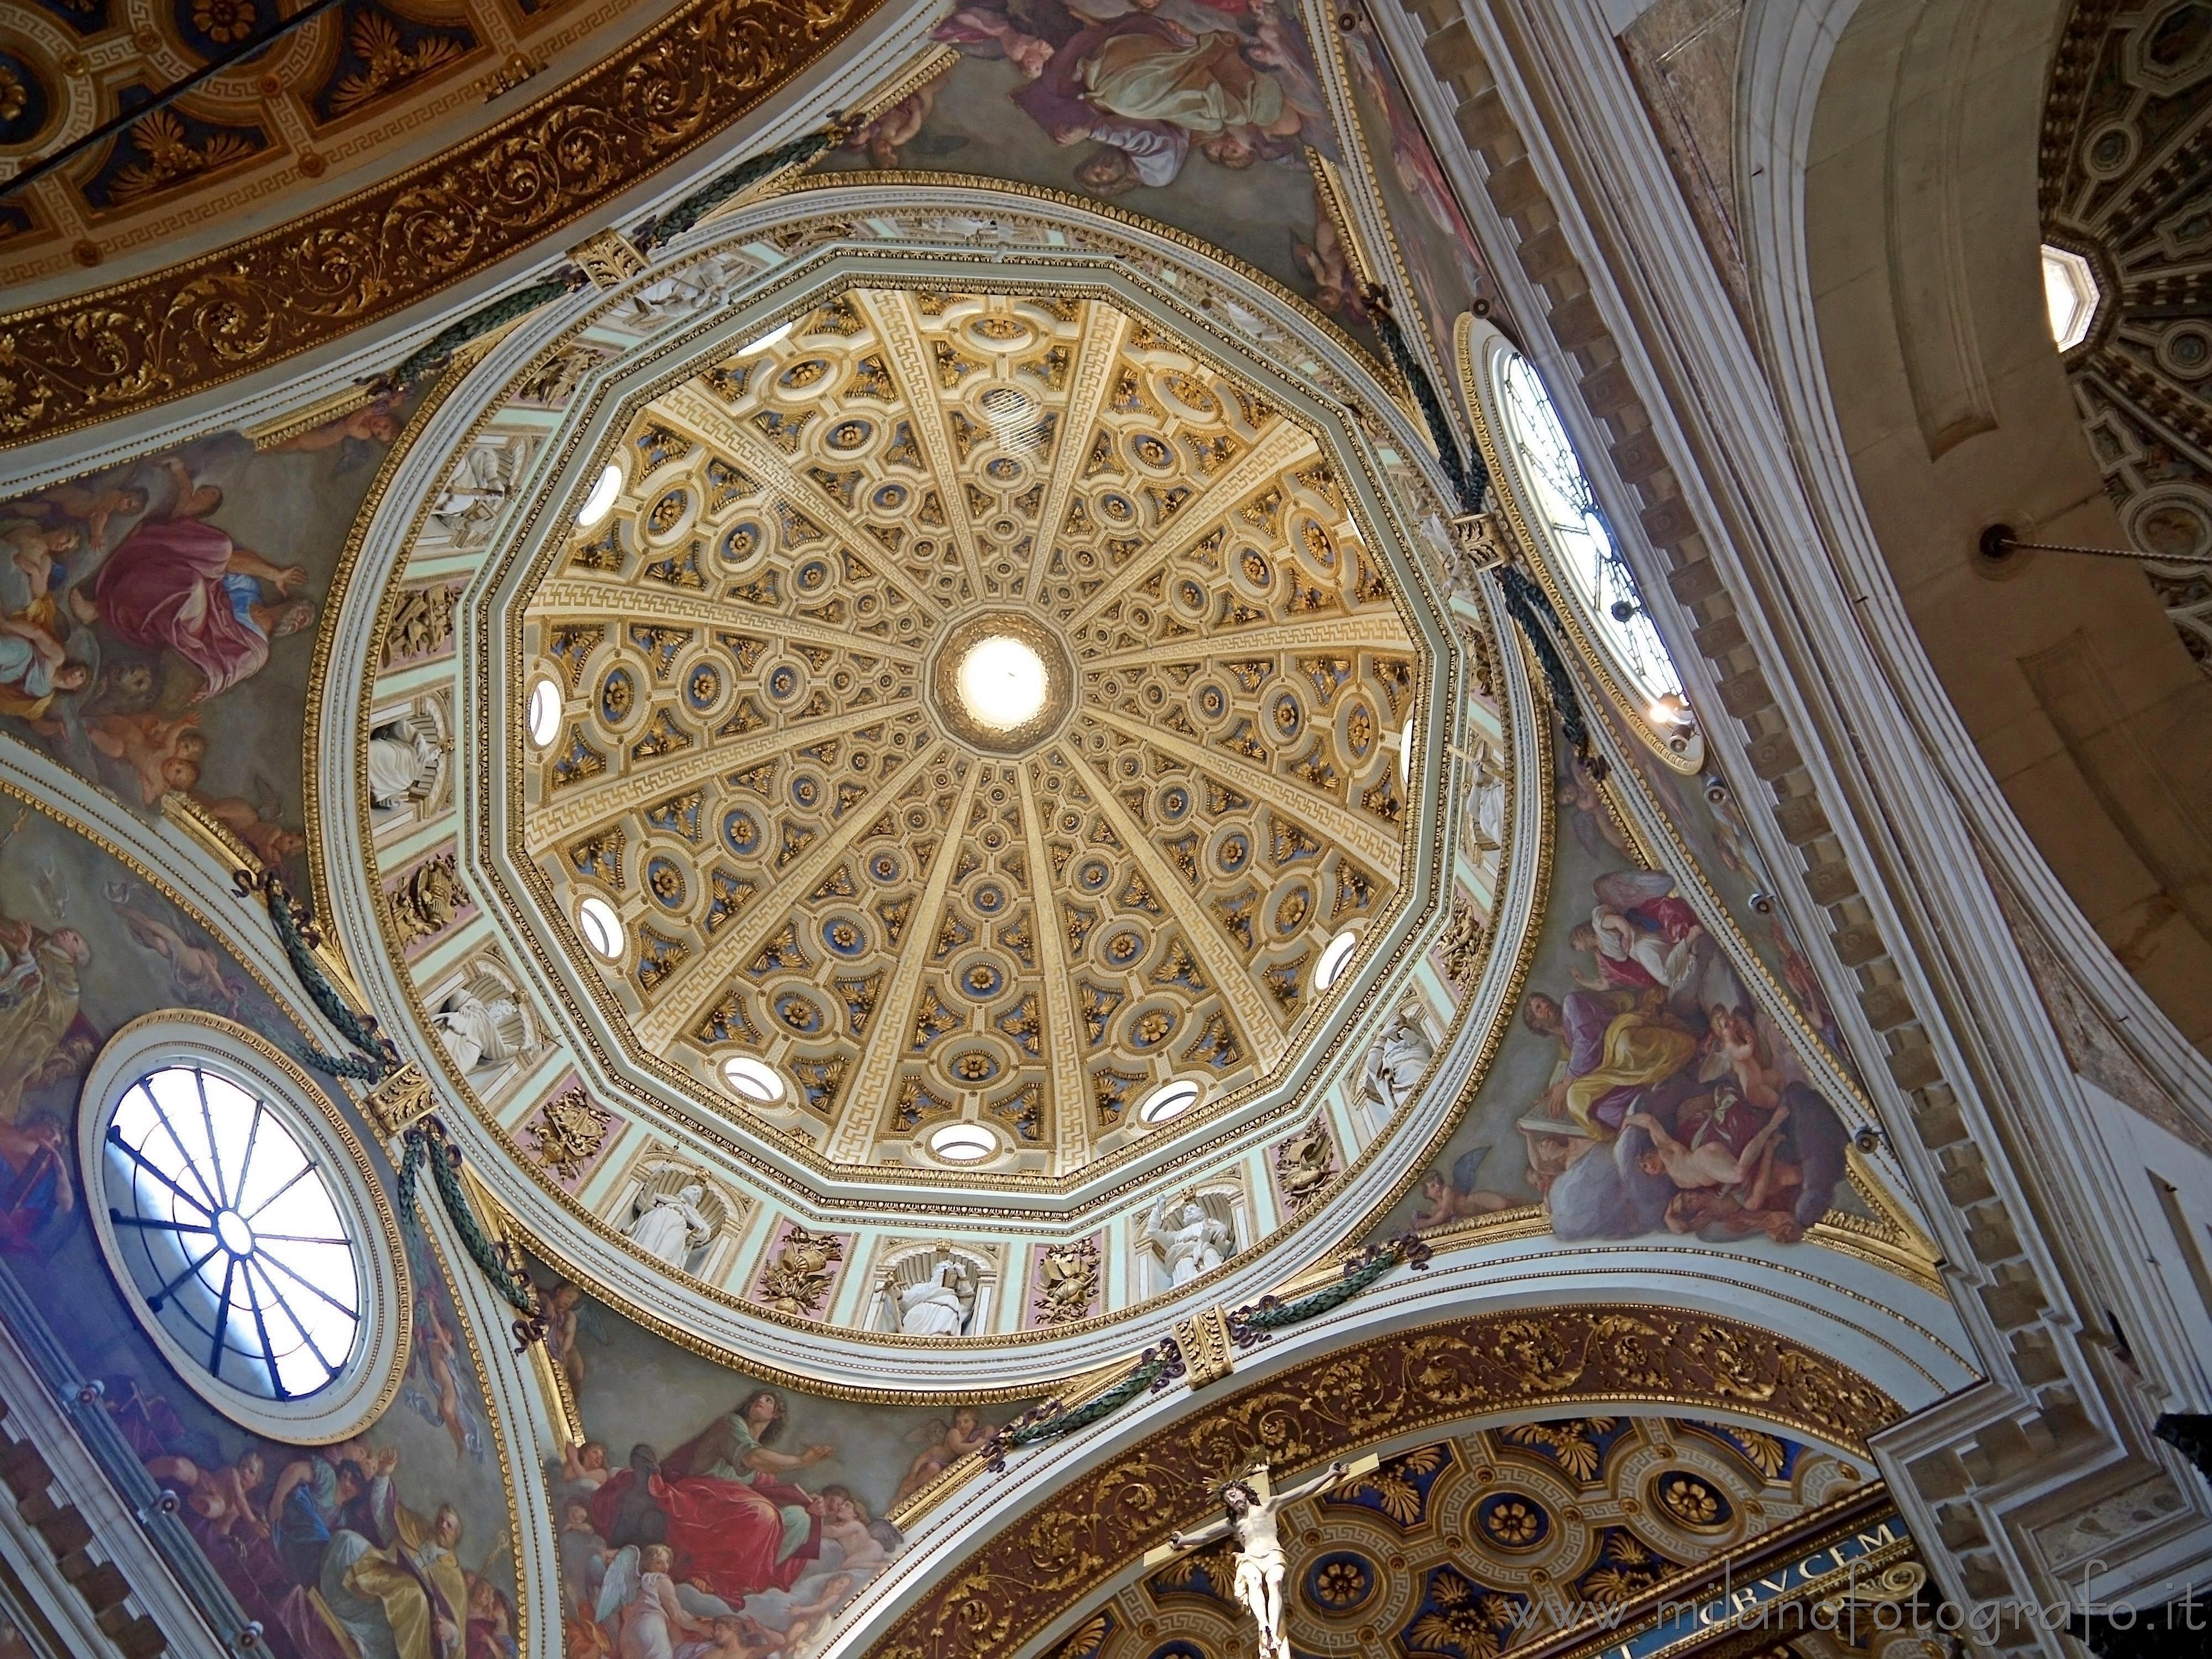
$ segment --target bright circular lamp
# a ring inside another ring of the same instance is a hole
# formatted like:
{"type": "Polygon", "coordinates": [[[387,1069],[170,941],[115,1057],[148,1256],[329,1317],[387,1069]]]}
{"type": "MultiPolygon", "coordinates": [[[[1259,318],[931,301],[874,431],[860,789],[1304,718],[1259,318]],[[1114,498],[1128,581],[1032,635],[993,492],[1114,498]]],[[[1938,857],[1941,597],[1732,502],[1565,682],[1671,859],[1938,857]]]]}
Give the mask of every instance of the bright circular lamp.
{"type": "Polygon", "coordinates": [[[1010,731],[1034,719],[1045,704],[1049,678],[1042,658],[1028,642],[1009,635],[993,635],[975,641],[960,659],[956,674],[956,690],[964,709],[976,723],[995,731],[1010,731]]]}
{"type": "Polygon", "coordinates": [[[1351,930],[1344,930],[1333,936],[1322,951],[1315,968],[1314,982],[1316,990],[1325,992],[1332,988],[1342,975],[1357,947],[1358,935],[1351,930]]]}
{"type": "Polygon", "coordinates": [[[944,1161],[957,1164],[978,1163],[995,1154],[1000,1147],[998,1139],[989,1130],[971,1122],[955,1122],[943,1126],[930,1135],[927,1144],[931,1154],[944,1161]]]}
{"type": "Polygon", "coordinates": [[[558,733],[562,701],[558,685],[550,678],[539,678],[532,687],[526,711],[526,729],[531,743],[540,749],[549,745],[558,733]]]}
{"type": "Polygon", "coordinates": [[[587,895],[580,901],[577,910],[578,923],[587,944],[597,955],[609,961],[619,960],[623,948],[623,930],[619,917],[611,904],[595,895],[587,895]]]}
{"type": "Polygon", "coordinates": [[[724,1081],[734,1093],[758,1103],[771,1103],[781,1098],[786,1091],[783,1079],[772,1067],[752,1055],[738,1054],[726,1057],[720,1066],[724,1081]]]}
{"type": "Polygon", "coordinates": [[[1147,1126],[1154,1126],[1184,1114],[1198,1103],[1201,1091],[1197,1085],[1188,1080],[1176,1080],[1163,1085],[1150,1095],[1138,1106],[1139,1121],[1147,1126]]]}
{"type": "Polygon", "coordinates": [[[579,512],[577,521],[579,527],[588,529],[604,520],[611,509],[622,487],[623,475],[618,465],[611,464],[605,467],[579,512]]]}

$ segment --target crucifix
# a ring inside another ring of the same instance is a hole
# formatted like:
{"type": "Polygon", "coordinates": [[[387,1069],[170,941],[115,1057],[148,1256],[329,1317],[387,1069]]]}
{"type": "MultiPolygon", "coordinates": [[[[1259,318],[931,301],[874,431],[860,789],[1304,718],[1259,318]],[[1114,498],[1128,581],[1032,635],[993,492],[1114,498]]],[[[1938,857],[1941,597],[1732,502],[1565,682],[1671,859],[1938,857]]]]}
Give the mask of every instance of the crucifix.
{"type": "Polygon", "coordinates": [[[1283,1625],[1283,1591],[1287,1564],[1278,1529],[1278,1516],[1287,1506],[1376,1469],[1380,1459],[1372,1454],[1351,1462],[1337,1461],[1310,1480],[1279,1492],[1273,1490],[1267,1464],[1255,1461],[1243,1474],[1218,1489],[1225,1514],[1190,1533],[1172,1532],[1167,1542],[1146,1553],[1144,1565],[1152,1569],[1178,1555],[1233,1534],[1238,1542],[1233,1592],[1260,1627],[1258,1659],[1292,1659],[1283,1625]]]}

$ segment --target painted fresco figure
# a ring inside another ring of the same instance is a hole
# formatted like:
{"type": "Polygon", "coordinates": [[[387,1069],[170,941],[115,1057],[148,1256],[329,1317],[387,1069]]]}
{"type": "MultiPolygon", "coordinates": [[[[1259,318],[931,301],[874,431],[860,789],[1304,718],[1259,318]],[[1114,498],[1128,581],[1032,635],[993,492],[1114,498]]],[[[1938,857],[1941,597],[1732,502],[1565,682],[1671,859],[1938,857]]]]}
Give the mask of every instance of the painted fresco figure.
{"type": "Polygon", "coordinates": [[[23,1095],[66,1074],[78,1061],[67,1040],[77,1023],[82,975],[92,955],[85,937],[75,928],[40,929],[31,923],[0,917],[0,1124],[14,1126],[21,1115],[23,1095]]]}
{"type": "Polygon", "coordinates": [[[149,652],[173,651],[199,672],[203,683],[191,701],[201,702],[252,676],[266,663],[273,639],[299,631],[313,622],[313,605],[292,595],[307,574],[303,565],[278,566],[234,541],[200,516],[221,504],[221,491],[195,485],[182,464],[172,459],[164,463],[176,483],[177,499],[167,517],[141,520],[100,565],[88,602],[81,589],[72,589],[70,605],[79,622],[100,624],[122,641],[149,652]]]}
{"type": "Polygon", "coordinates": [[[637,1498],[641,1490],[658,1515],[661,1537],[674,1550],[684,1578],[733,1603],[765,1589],[788,1589],[821,1552],[823,1518],[819,1501],[783,1477],[835,1455],[835,1447],[817,1443],[790,1454],[772,1448],[788,1415],[781,1395],[766,1389],[755,1390],[699,1435],[655,1463],[649,1445],[635,1449],[630,1468],[611,1476],[592,1499],[593,1520],[611,1544],[619,1546],[653,1527],[637,1498]]]}
{"type": "Polygon", "coordinates": [[[1308,1482],[1263,1497],[1259,1486],[1266,1481],[1264,1466],[1221,1489],[1225,1516],[1189,1534],[1170,1533],[1168,1546],[1177,1552],[1198,1548],[1233,1534],[1238,1543],[1234,1586],[1236,1598],[1253,1616],[1259,1629],[1260,1659],[1291,1659],[1291,1650],[1283,1626],[1283,1588],[1287,1564],[1279,1534],[1278,1516],[1286,1506],[1327,1490],[1346,1476],[1348,1466],[1338,1461],[1308,1482]]]}

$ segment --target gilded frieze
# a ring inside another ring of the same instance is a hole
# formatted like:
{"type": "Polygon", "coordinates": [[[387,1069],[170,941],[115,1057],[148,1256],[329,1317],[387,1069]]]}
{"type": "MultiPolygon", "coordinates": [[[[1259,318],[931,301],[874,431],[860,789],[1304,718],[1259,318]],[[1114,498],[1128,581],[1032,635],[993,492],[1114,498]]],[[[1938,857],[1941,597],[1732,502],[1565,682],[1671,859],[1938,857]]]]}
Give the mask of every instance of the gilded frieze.
{"type": "MultiPolygon", "coordinates": [[[[869,1649],[870,1659],[989,1659],[1014,1653],[1091,1589],[1111,1577],[1176,1528],[1189,1528],[1211,1512],[1214,1483],[1258,1455],[1285,1473],[1431,1425],[1495,1413],[1555,1419],[1602,1407],[1752,1414],[1782,1430],[1857,1452],[1867,1436],[1900,1414],[1891,1399],[1838,1362],[1735,1322],[1639,1307],[1594,1306],[1489,1316],[1397,1334],[1331,1355],[1226,1397],[1217,1408],[1160,1432],[1100,1465],[952,1567],[869,1649]]],[[[1396,1471],[1417,1522],[1439,1469],[1396,1471]]],[[[1498,1516],[1493,1524],[1518,1537],[1527,1517],[1498,1516]]],[[[1378,1486],[1372,1499],[1387,1517],[1395,1494],[1378,1486]]],[[[1556,1456],[1583,1455],[1563,1439],[1556,1456]]]]}
{"type": "Polygon", "coordinates": [[[873,0],[696,0],[616,55],[474,139],[376,186],[204,258],[58,303],[0,317],[0,444],[27,443],[204,390],[337,338],[508,258],[721,131],[817,58],[874,9],[873,0]]]}

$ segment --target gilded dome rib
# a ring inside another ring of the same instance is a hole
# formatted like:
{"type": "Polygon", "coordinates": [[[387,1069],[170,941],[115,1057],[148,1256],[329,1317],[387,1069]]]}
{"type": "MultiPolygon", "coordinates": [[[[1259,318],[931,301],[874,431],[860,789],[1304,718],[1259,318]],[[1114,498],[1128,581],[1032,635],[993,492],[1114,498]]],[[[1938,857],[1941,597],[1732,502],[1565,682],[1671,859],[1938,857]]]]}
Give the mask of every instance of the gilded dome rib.
{"type": "Polygon", "coordinates": [[[1401,755],[1423,655],[1314,433],[1173,339],[1102,299],[853,289],[635,410],[611,447],[625,479],[609,520],[576,532],[526,601],[526,639],[561,694],[560,735],[529,770],[519,836],[565,915],[588,897],[617,916],[619,949],[589,963],[639,1051],[698,1079],[711,1106],[854,1170],[928,1164],[930,1136],[954,1121],[989,1132],[993,1171],[1062,1178],[1148,1131],[1138,1109],[1170,1082],[1224,1100],[1278,1073],[1317,1000],[1315,965],[1337,934],[1379,923],[1396,894],[1411,820],[1401,755]],[[720,1085],[722,1062],[740,1055],[785,1082],[781,1097],[736,1099],[720,1085]]]}
{"type": "Polygon", "coordinates": [[[1030,595],[1039,592],[1054,544],[1050,532],[1064,523],[1078,473],[1114,380],[1113,374],[1129,330],[1128,319],[1109,307],[1090,307],[1091,325],[1082,338],[1070,377],[1071,387],[1062,433],[1038,518],[1040,528],[1021,591],[1030,595]]]}

